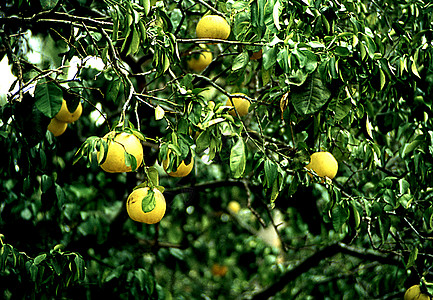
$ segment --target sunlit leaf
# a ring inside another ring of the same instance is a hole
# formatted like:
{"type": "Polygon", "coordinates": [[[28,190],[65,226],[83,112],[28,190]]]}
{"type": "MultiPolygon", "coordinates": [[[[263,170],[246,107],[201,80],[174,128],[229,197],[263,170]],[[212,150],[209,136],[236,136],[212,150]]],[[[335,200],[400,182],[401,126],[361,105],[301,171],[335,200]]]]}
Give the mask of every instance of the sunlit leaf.
{"type": "Polygon", "coordinates": [[[233,146],[230,153],[230,169],[234,178],[239,178],[243,176],[245,169],[246,164],[246,160],[245,145],[243,140],[240,136],[237,141],[233,146]]]}
{"type": "Polygon", "coordinates": [[[249,61],[249,56],[247,51],[244,51],[238,55],[234,60],[232,66],[232,70],[234,71],[245,68],[249,61]]]}
{"type": "Polygon", "coordinates": [[[160,119],[164,118],[165,112],[163,108],[161,106],[157,105],[155,109],[155,119],[158,120],[162,120],[160,119]]]}

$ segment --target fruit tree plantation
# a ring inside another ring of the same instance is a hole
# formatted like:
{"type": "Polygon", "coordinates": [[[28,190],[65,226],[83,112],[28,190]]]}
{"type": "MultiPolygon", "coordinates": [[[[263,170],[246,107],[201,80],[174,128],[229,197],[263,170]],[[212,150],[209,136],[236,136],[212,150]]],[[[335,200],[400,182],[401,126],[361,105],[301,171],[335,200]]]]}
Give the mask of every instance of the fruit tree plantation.
{"type": "Polygon", "coordinates": [[[433,299],[433,2],[426,0],[372,1],[354,0],[4,0],[0,5],[0,194],[0,299],[13,299],[433,299]]]}

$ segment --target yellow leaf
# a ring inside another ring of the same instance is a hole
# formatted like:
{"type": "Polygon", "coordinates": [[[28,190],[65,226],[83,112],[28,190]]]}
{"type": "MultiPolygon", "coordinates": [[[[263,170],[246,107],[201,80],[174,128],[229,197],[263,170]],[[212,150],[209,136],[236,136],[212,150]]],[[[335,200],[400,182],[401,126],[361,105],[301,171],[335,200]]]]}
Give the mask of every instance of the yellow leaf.
{"type": "Polygon", "coordinates": [[[289,92],[287,92],[281,97],[280,101],[281,117],[282,120],[283,118],[283,114],[288,105],[288,96],[289,92]]]}
{"type": "Polygon", "coordinates": [[[163,108],[162,108],[158,105],[155,109],[155,119],[158,120],[162,119],[164,117],[165,113],[163,108]]]}

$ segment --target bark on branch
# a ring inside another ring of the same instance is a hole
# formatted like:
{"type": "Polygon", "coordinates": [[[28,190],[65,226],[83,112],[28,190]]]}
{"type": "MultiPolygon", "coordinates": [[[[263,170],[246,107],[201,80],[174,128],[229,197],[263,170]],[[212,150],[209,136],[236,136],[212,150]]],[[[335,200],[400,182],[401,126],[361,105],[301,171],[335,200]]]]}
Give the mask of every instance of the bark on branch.
{"type": "Polygon", "coordinates": [[[339,253],[343,253],[362,259],[372,261],[378,261],[384,264],[399,265],[400,261],[394,256],[386,256],[376,252],[367,251],[357,249],[342,243],[335,243],[321,249],[306,259],[294,268],[284,274],[273,284],[262,291],[254,295],[252,299],[258,300],[259,299],[267,299],[279,292],[289,283],[297,278],[297,277],[306,272],[310,269],[316,266],[322,261],[339,253]]]}

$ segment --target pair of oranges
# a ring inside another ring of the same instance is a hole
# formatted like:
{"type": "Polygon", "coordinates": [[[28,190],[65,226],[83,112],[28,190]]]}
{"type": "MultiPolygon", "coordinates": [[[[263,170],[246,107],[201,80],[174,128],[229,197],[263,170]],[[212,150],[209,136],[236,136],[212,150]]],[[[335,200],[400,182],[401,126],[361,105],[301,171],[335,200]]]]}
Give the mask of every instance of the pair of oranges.
{"type": "MultiPolygon", "coordinates": [[[[136,170],[143,163],[143,148],[140,139],[132,133],[111,131],[102,138],[108,144],[107,149],[107,154],[103,153],[104,149],[103,146],[98,153],[98,161],[102,154],[105,158],[100,166],[104,171],[111,173],[131,172],[136,170]],[[134,157],[136,162],[136,169],[133,170],[131,166],[126,164],[125,157],[125,152],[134,157]]],[[[161,191],[156,188],[144,187],[138,187],[128,196],[126,205],[128,215],[132,220],[148,224],[154,224],[159,222],[165,214],[166,208],[166,201],[161,191]],[[144,212],[143,208],[143,201],[149,202],[154,200],[154,206],[152,210],[144,212]],[[148,197],[149,193],[153,195],[149,201],[148,197]]],[[[190,162],[186,164],[183,160],[176,170],[168,173],[171,177],[185,177],[191,172],[194,162],[192,157],[190,162]]],[[[162,163],[164,169],[167,170],[169,163],[169,155],[162,163]]]]}
{"type": "Polygon", "coordinates": [[[81,102],[79,102],[74,112],[70,112],[67,106],[66,100],[63,99],[61,108],[54,118],[52,118],[47,128],[51,132],[52,132],[55,137],[62,135],[66,131],[68,124],[77,121],[80,117],[82,113],[82,106],[81,102]]]}

